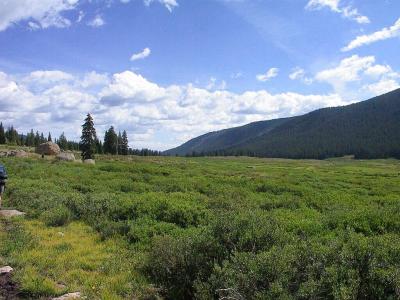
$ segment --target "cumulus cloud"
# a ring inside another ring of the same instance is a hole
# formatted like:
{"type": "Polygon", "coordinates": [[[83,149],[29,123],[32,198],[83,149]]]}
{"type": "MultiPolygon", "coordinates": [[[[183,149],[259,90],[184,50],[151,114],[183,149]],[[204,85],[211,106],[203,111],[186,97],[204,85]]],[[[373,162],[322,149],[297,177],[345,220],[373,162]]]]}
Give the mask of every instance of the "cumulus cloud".
{"type": "Polygon", "coordinates": [[[132,54],[131,58],[129,59],[132,61],[144,59],[148,57],[151,53],[151,49],[147,48],[146,48],[141,51],[142,52],[132,54]]]}
{"type": "Polygon", "coordinates": [[[374,56],[367,56],[361,57],[357,55],[353,55],[353,56],[345,58],[336,66],[331,68],[320,71],[316,74],[315,79],[320,82],[324,82],[329,84],[334,88],[335,92],[345,97],[350,97],[359,96],[363,94],[353,91],[363,91],[368,92],[366,96],[376,95],[383,91],[387,92],[396,88],[398,84],[396,80],[400,77],[389,65],[385,65],[377,64],[374,56]]]}
{"type": "Polygon", "coordinates": [[[359,13],[357,9],[350,6],[346,6],[342,7],[340,2],[342,1],[338,0],[309,0],[309,1],[306,6],[306,9],[311,10],[318,10],[322,9],[326,7],[330,9],[332,11],[340,14],[345,18],[356,21],[357,23],[362,24],[370,23],[370,22],[369,18],[359,13]]]}
{"type": "Polygon", "coordinates": [[[106,24],[105,23],[105,22],[102,16],[100,15],[96,15],[93,19],[88,22],[87,25],[91,26],[92,27],[100,27],[106,24]]]}
{"type": "Polygon", "coordinates": [[[80,126],[85,114],[89,111],[93,114],[100,137],[110,124],[119,129],[128,131],[132,147],[149,147],[164,149],[177,145],[187,139],[206,132],[244,124],[255,121],[301,114],[320,107],[346,104],[341,97],[333,93],[325,95],[305,95],[292,92],[273,94],[265,90],[238,93],[217,89],[209,90],[197,87],[192,84],[161,86],[132,71],[117,73],[110,76],[94,72],[78,75],[73,75],[59,71],[40,71],[24,75],[10,75],[0,72],[0,118],[7,124],[13,124],[22,131],[28,131],[32,128],[45,132],[50,128],[55,137],[64,131],[69,138],[78,139],[80,134],[80,126]]]}
{"type": "Polygon", "coordinates": [[[48,84],[62,81],[71,80],[74,78],[71,74],[62,71],[56,70],[40,70],[32,72],[29,75],[24,78],[24,81],[32,82],[36,84],[48,84]]]}
{"type": "Polygon", "coordinates": [[[371,56],[361,57],[357,55],[352,56],[344,59],[339,63],[339,65],[333,68],[324,70],[317,73],[316,79],[320,81],[324,81],[330,83],[334,85],[338,83],[356,81],[360,79],[360,73],[372,67],[375,61],[375,57],[371,56]]]}
{"type": "MultiPolygon", "coordinates": [[[[241,93],[236,93],[214,86],[212,89],[202,88],[191,84],[162,86],[133,71],[126,71],[109,75],[93,71],[83,74],[72,74],[57,70],[38,70],[28,74],[16,75],[0,72],[0,119],[7,125],[13,124],[22,131],[26,132],[33,128],[43,132],[50,129],[55,137],[64,131],[70,139],[79,139],[82,120],[87,112],[91,112],[94,116],[96,127],[100,137],[109,126],[113,125],[118,129],[127,129],[132,147],[149,147],[159,149],[165,149],[175,146],[188,139],[207,132],[244,124],[256,121],[302,114],[318,108],[348,104],[365,96],[377,95],[399,87],[400,75],[387,65],[378,64],[373,56],[360,57],[355,55],[344,59],[337,64],[316,74],[314,80],[327,83],[333,86],[333,91],[325,94],[303,94],[292,92],[272,93],[267,90],[246,91],[241,93]],[[356,84],[357,97],[348,97],[345,88],[349,84],[356,84]]],[[[297,67],[291,75],[293,79],[301,80],[305,75],[305,71],[297,67]]],[[[215,79],[215,85],[220,83],[215,79]]]]}
{"type": "Polygon", "coordinates": [[[264,74],[258,74],[256,77],[257,80],[263,82],[265,82],[277,76],[279,72],[279,69],[277,68],[271,68],[264,74]]]}
{"type": "Polygon", "coordinates": [[[382,79],[378,82],[370,84],[363,86],[363,89],[368,91],[374,95],[379,95],[395,90],[395,89],[400,88],[400,84],[396,80],[387,78],[383,78],[385,79],[382,79]]]}
{"type": "Polygon", "coordinates": [[[86,88],[98,86],[102,86],[106,85],[110,82],[109,75],[107,74],[102,73],[98,73],[94,71],[92,71],[90,72],[85,74],[81,82],[82,87],[86,88]]]}
{"type": "Polygon", "coordinates": [[[33,0],[14,0],[12,1],[7,1],[1,5],[0,14],[0,31],[6,30],[7,28],[20,21],[29,21],[29,26],[33,29],[53,27],[67,27],[71,25],[71,21],[62,15],[63,12],[74,9],[78,5],[78,0],[39,0],[41,1],[33,0]]]}
{"type": "Polygon", "coordinates": [[[2,113],[17,112],[23,110],[30,111],[35,109],[37,105],[34,94],[25,87],[19,84],[10,76],[3,72],[0,72],[0,110],[2,113]]]}
{"type": "Polygon", "coordinates": [[[358,48],[362,46],[371,44],[380,41],[392,38],[399,37],[400,35],[400,17],[395,23],[395,24],[390,27],[386,27],[380,30],[368,35],[362,35],[357,37],[349,43],[346,47],[342,48],[343,53],[344,52],[352,50],[358,48]]]}

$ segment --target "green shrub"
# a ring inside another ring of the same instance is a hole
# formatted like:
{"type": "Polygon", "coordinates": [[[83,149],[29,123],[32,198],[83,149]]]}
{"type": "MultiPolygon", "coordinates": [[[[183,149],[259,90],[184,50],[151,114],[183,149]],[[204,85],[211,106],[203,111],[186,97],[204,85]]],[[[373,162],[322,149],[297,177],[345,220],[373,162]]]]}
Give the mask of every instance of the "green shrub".
{"type": "Polygon", "coordinates": [[[201,230],[191,230],[177,237],[165,236],[156,237],[153,241],[145,265],[145,271],[156,284],[162,287],[163,294],[168,299],[193,299],[195,292],[194,285],[196,280],[205,280],[211,272],[215,263],[220,259],[221,254],[217,244],[210,236],[208,232],[201,230]]]}
{"type": "Polygon", "coordinates": [[[64,206],[58,206],[53,208],[52,208],[42,213],[41,218],[44,223],[49,226],[55,226],[55,227],[59,226],[63,226],[67,224],[71,221],[71,213],[69,209],[64,206]]]}

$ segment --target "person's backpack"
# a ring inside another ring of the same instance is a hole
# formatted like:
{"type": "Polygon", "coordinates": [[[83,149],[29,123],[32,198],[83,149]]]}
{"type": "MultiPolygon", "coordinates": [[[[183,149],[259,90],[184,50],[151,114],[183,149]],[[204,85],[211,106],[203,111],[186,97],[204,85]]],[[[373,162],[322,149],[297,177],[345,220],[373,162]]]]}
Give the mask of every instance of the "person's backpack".
{"type": "Polygon", "coordinates": [[[8,177],[6,170],[4,166],[0,164],[0,183],[5,183],[8,177]]]}

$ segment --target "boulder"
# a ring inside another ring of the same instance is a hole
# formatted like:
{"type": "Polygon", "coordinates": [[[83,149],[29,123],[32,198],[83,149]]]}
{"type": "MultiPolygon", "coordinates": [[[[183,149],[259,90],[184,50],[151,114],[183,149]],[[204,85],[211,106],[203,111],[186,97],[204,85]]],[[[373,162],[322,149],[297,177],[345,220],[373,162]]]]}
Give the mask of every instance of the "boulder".
{"type": "Polygon", "coordinates": [[[12,272],[13,270],[14,269],[9,266],[4,266],[6,267],[1,267],[0,270],[0,274],[7,274],[12,272]]]}
{"type": "Polygon", "coordinates": [[[12,157],[27,157],[28,155],[28,153],[23,150],[12,150],[8,152],[7,151],[7,156],[12,157]]]}
{"type": "Polygon", "coordinates": [[[69,293],[56,298],[52,298],[52,300],[65,300],[80,299],[81,297],[81,296],[80,292],[77,292],[73,293],[69,293]]]}
{"type": "Polygon", "coordinates": [[[57,157],[58,160],[67,161],[75,161],[75,157],[73,153],[71,152],[62,152],[58,154],[57,157]]]}
{"type": "Polygon", "coordinates": [[[23,216],[26,214],[23,212],[21,212],[17,210],[0,210],[0,217],[9,218],[21,216],[23,216]]]}
{"type": "Polygon", "coordinates": [[[95,160],[93,159],[86,159],[82,162],[84,163],[87,164],[91,164],[94,165],[95,164],[95,160]]]}
{"type": "Polygon", "coordinates": [[[59,147],[56,143],[50,142],[45,142],[47,143],[40,144],[40,145],[36,147],[36,151],[35,152],[42,155],[42,154],[47,155],[57,155],[61,152],[59,147]]]}

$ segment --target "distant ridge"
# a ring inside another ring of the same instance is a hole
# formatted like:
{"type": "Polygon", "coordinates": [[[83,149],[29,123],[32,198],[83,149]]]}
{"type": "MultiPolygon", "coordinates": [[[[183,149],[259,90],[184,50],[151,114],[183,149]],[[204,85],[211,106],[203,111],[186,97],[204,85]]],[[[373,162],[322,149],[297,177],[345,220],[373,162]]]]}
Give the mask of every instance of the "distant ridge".
{"type": "Polygon", "coordinates": [[[400,158],[400,88],[388,93],[371,99],[346,106],[320,109],[301,116],[257,122],[238,127],[208,133],[190,140],[178,147],[165,151],[165,155],[244,155],[264,157],[291,158],[314,158],[319,159],[349,155],[354,155],[358,158],[380,158],[395,157],[400,158]]]}

